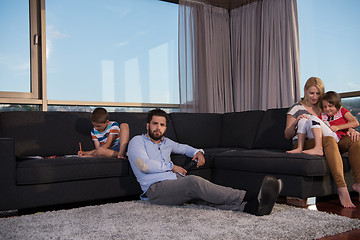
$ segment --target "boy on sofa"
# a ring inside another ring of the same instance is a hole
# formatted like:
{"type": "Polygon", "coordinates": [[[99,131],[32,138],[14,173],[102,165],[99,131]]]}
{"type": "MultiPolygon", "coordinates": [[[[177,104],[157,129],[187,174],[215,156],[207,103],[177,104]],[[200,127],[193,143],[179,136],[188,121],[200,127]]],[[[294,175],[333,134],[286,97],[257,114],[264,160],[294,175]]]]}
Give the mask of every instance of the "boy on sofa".
{"type": "Polygon", "coordinates": [[[89,151],[82,151],[81,148],[77,155],[84,156],[99,156],[112,157],[125,158],[125,152],[127,145],[129,141],[129,127],[127,123],[121,123],[120,126],[117,122],[113,121],[109,121],[109,116],[107,110],[103,108],[96,108],[92,113],[90,118],[92,123],[94,127],[91,132],[91,135],[96,149],[89,151]]]}

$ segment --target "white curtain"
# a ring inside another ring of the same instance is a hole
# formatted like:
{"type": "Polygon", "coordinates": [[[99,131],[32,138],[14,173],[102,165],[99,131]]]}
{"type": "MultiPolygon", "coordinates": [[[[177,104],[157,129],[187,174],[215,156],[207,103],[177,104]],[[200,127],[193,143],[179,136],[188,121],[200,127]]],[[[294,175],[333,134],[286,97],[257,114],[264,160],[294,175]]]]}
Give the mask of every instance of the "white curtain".
{"type": "Polygon", "coordinates": [[[181,111],[190,112],[208,112],[219,113],[230,112],[234,110],[233,103],[233,98],[231,62],[230,35],[229,22],[229,14],[227,10],[220,8],[189,1],[179,1],[179,38],[180,92],[180,107],[181,111]]]}
{"type": "Polygon", "coordinates": [[[299,37],[298,28],[297,5],[296,0],[268,0],[262,2],[261,38],[261,42],[260,49],[261,53],[260,62],[260,91],[259,95],[260,99],[259,108],[263,109],[285,107],[292,105],[295,101],[300,99],[300,90],[299,86],[300,78],[300,70],[299,37]]]}
{"type": "Polygon", "coordinates": [[[231,11],[232,58],[233,62],[234,100],[235,111],[254,110],[265,110],[271,108],[290,107],[295,101],[300,99],[300,90],[299,85],[300,77],[299,54],[299,44],[297,12],[297,5],[296,0],[265,0],[252,3],[231,11]]]}
{"type": "Polygon", "coordinates": [[[194,112],[214,112],[219,113],[235,111],[240,111],[287,107],[300,99],[299,78],[299,44],[296,0],[266,0],[254,2],[233,10],[229,14],[227,10],[198,3],[192,1],[180,0],[179,5],[179,44],[180,106],[181,111],[194,112]]]}
{"type": "Polygon", "coordinates": [[[257,1],[231,11],[231,29],[232,51],[232,65],[234,94],[234,105],[235,111],[242,111],[258,109],[259,103],[260,86],[259,77],[260,71],[258,62],[260,54],[258,32],[258,26],[260,22],[259,15],[259,5],[257,1]]]}

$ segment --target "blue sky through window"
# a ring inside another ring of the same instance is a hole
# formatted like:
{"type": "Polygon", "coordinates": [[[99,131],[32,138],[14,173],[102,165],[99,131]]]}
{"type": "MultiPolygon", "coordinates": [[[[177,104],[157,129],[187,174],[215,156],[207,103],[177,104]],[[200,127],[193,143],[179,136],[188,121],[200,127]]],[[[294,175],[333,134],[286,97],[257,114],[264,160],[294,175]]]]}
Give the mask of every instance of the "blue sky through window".
{"type": "Polygon", "coordinates": [[[109,0],[105,1],[71,0],[64,0],[60,1],[46,1],[47,54],[47,65],[48,99],[53,100],[75,100],[117,102],[174,103],[179,103],[178,84],[177,45],[177,31],[178,9],[177,5],[160,1],[138,0],[109,0]]]}
{"type": "Polygon", "coordinates": [[[7,91],[30,92],[30,54],[29,31],[29,0],[17,0],[15,1],[0,1],[0,27],[1,31],[0,44],[0,91],[7,91]]]}
{"type": "Polygon", "coordinates": [[[299,22],[300,44],[301,81],[300,86],[302,90],[307,79],[312,76],[320,77],[324,82],[327,91],[333,90],[340,93],[343,92],[360,91],[360,76],[359,72],[360,68],[360,17],[359,13],[360,7],[360,1],[356,0],[346,0],[342,1],[330,0],[298,0],[298,14],[299,22]]]}

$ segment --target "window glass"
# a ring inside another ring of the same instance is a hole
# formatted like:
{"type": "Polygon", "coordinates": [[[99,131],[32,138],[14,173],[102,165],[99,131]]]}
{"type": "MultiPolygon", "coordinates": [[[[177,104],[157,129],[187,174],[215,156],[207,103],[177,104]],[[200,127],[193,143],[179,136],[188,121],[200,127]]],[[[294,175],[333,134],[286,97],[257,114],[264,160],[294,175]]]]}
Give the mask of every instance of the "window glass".
{"type": "MultiPolygon", "coordinates": [[[[342,106],[348,109],[351,113],[359,122],[360,124],[360,97],[356,97],[354,98],[348,98],[342,99],[342,106]]],[[[360,126],[356,128],[356,130],[360,131],[360,126]]]]}
{"type": "Polygon", "coordinates": [[[14,1],[0,1],[0,29],[1,33],[0,42],[0,91],[21,92],[31,92],[30,73],[30,54],[29,31],[29,0],[18,0],[14,1]]]}
{"type": "Polygon", "coordinates": [[[327,91],[333,90],[339,93],[356,91],[360,91],[360,56],[360,16],[359,12],[360,6],[360,1],[356,0],[337,1],[335,0],[303,0],[297,1],[298,7],[299,30],[300,38],[301,88],[303,92],[303,87],[307,79],[312,76],[320,77],[324,82],[327,91]]]}
{"type": "Polygon", "coordinates": [[[93,101],[179,104],[179,97],[177,51],[177,37],[178,5],[156,0],[109,0],[105,1],[85,0],[63,0],[61,1],[46,1],[46,43],[48,100],[57,100],[93,101]]]}

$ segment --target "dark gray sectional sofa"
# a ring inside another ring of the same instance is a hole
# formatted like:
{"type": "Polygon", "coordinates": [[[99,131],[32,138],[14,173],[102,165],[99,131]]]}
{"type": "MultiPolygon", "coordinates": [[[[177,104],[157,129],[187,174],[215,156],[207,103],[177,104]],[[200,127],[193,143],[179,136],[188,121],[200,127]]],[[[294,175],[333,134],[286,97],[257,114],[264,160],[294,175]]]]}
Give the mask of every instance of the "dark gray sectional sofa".
{"type": "MultiPolygon", "coordinates": [[[[89,134],[92,127],[88,113],[82,112],[0,112],[0,210],[23,209],[53,205],[140,195],[141,191],[127,160],[97,157],[92,158],[64,157],[64,155],[75,155],[79,149],[79,141],[85,151],[94,148],[89,134]]],[[[193,169],[188,173],[199,175],[208,179],[215,183],[242,189],[253,189],[259,187],[264,176],[270,174],[283,179],[284,186],[280,196],[294,197],[302,199],[335,194],[337,189],[332,181],[325,157],[302,154],[285,154],[286,150],[291,148],[291,142],[285,139],[283,133],[285,126],[287,108],[262,111],[253,111],[218,114],[192,113],[170,113],[171,122],[168,127],[166,136],[176,141],[204,149],[207,163],[200,168],[193,169]]],[[[146,132],[146,113],[136,113],[118,112],[109,114],[110,119],[119,123],[126,122],[130,125],[130,137],[146,132]]],[[[171,160],[178,165],[184,165],[191,159],[181,155],[174,155],[171,160]]],[[[347,158],[344,156],[345,175],[350,186],[351,174],[347,158]]]]}

